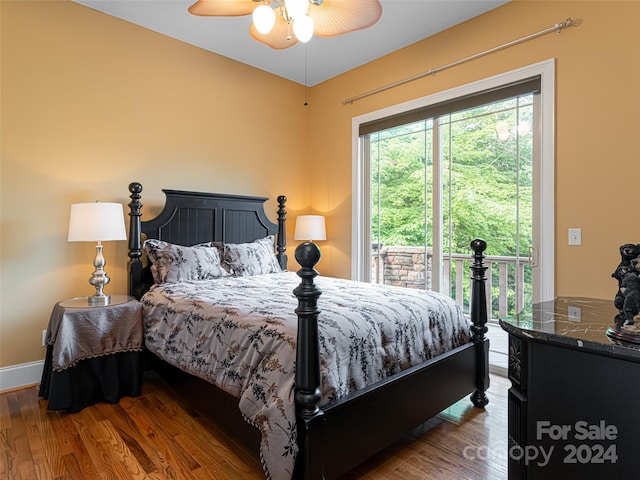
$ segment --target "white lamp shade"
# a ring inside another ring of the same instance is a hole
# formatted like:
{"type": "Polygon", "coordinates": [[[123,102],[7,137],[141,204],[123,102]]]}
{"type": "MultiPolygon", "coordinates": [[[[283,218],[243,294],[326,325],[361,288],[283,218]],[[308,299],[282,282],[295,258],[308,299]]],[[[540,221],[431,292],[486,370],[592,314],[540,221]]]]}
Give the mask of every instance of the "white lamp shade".
{"type": "Polygon", "coordinates": [[[296,217],[296,226],[294,236],[294,240],[326,240],[326,234],[325,217],[320,215],[304,215],[296,217]]]}
{"type": "Polygon", "coordinates": [[[298,39],[300,41],[304,43],[308,42],[312,38],[314,29],[314,23],[312,18],[307,15],[298,18],[293,21],[293,27],[294,33],[298,39]]]}
{"type": "Polygon", "coordinates": [[[77,241],[93,241],[126,240],[126,232],[122,205],[118,203],[111,203],[96,202],[92,203],[86,203],[72,204],[69,226],[68,237],[68,241],[72,242],[77,241]]]}
{"type": "Polygon", "coordinates": [[[253,21],[254,25],[258,32],[264,35],[268,34],[273,28],[275,24],[276,20],[276,15],[274,11],[270,6],[264,4],[258,6],[253,12],[253,21]]]}

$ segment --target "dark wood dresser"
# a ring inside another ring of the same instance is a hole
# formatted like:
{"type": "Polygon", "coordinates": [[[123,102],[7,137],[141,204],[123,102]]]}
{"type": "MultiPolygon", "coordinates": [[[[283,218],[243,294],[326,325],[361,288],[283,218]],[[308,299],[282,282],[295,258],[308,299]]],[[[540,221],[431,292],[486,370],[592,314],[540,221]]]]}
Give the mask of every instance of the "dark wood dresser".
{"type": "Polygon", "coordinates": [[[508,412],[509,432],[508,453],[509,479],[582,479],[616,478],[620,480],[640,478],[640,343],[621,341],[609,329],[615,327],[614,318],[617,313],[612,300],[566,297],[560,297],[553,301],[539,303],[513,318],[501,319],[500,324],[509,334],[509,355],[508,374],[512,384],[508,394],[508,412]]]}

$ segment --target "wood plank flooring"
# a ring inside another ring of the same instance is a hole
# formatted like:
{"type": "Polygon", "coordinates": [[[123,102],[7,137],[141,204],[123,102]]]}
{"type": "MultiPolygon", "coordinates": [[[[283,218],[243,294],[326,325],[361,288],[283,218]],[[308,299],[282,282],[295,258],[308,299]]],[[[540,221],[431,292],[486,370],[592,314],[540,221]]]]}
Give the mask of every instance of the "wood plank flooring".
{"type": "MultiPolygon", "coordinates": [[[[243,480],[264,478],[258,457],[243,445],[235,442],[209,418],[199,412],[155,374],[147,372],[141,397],[124,398],[117,404],[96,404],[74,414],[46,411],[46,400],[38,398],[36,386],[0,393],[0,479],[14,480],[75,479],[188,479],[243,480]]],[[[475,409],[466,398],[452,406],[373,458],[344,476],[344,480],[470,479],[475,480],[503,479],[507,477],[506,457],[507,425],[507,390],[511,384],[503,377],[491,374],[490,402],[485,410],[475,409]]]]}

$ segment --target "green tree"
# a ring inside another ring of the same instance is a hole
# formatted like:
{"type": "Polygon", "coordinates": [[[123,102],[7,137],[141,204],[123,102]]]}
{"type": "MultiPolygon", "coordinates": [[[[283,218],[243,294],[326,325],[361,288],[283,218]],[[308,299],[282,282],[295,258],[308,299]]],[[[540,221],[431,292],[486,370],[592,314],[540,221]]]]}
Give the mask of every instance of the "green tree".
{"type": "MultiPolygon", "coordinates": [[[[489,245],[486,254],[500,256],[523,256],[526,252],[517,252],[517,245],[531,245],[532,219],[532,135],[521,128],[532,124],[532,94],[455,113],[439,119],[443,182],[442,201],[444,226],[444,239],[445,245],[451,245],[451,253],[468,253],[470,239],[483,237],[489,245]]],[[[432,144],[433,120],[429,119],[375,133],[369,138],[372,155],[372,242],[398,246],[432,246],[432,224],[431,220],[433,175],[432,144]]]]}

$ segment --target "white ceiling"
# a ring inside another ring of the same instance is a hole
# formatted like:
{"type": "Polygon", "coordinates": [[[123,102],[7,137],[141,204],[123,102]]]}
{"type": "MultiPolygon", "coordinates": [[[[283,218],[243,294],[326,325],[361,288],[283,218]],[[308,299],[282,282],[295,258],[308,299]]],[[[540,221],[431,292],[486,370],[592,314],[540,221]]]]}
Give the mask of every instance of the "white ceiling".
{"type": "Polygon", "coordinates": [[[314,37],[306,44],[299,43],[285,50],[274,50],[252,39],[249,34],[251,16],[235,17],[200,17],[189,14],[187,8],[197,0],[72,0],[78,3],[108,14],[274,74],[304,85],[312,86],[472,18],[508,2],[510,0],[381,0],[383,11],[382,18],[373,26],[367,29],[331,38],[314,37]],[[305,53],[307,66],[305,73],[305,53]]]}

